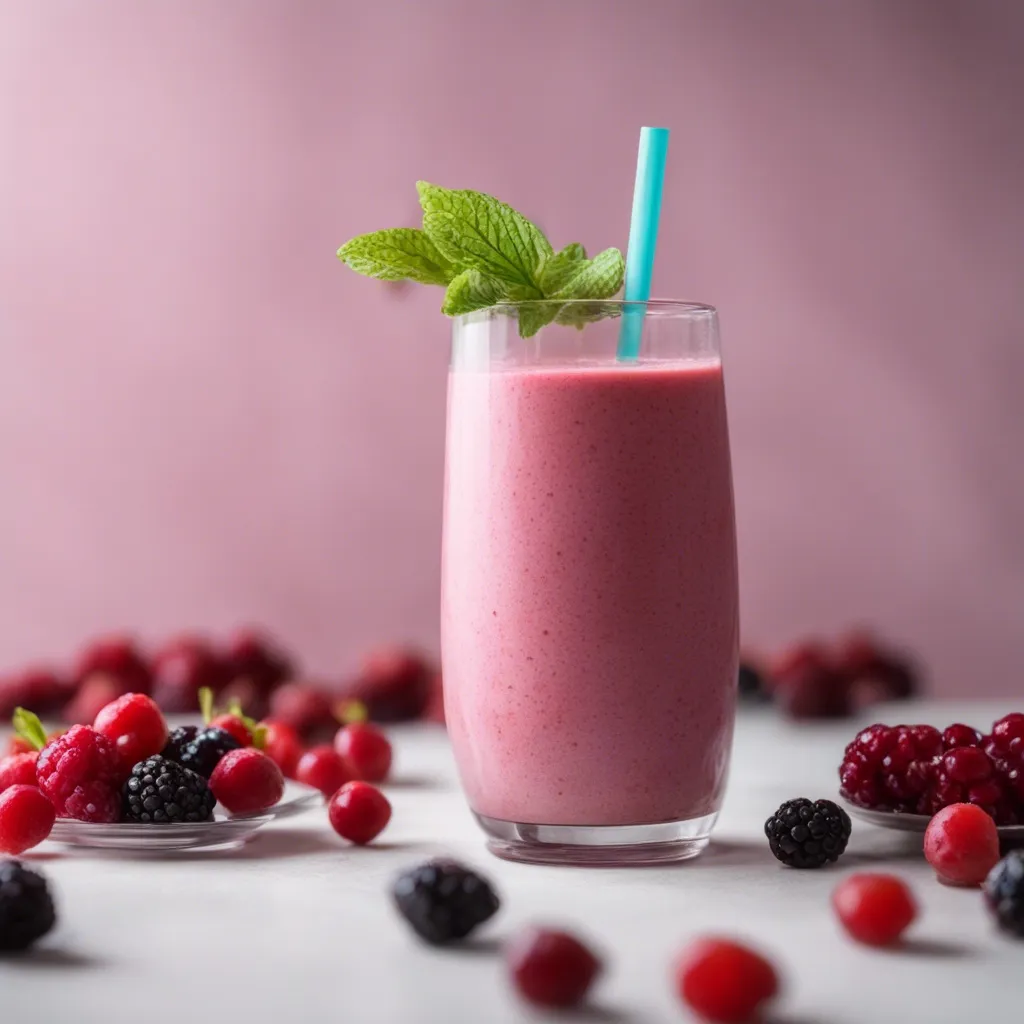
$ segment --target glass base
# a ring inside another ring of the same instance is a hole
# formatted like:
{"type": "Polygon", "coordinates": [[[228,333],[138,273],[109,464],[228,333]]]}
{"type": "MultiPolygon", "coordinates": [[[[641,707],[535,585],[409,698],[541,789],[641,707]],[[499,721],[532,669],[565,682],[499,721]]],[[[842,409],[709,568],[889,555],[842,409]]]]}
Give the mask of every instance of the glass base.
{"type": "Polygon", "coordinates": [[[644,825],[608,826],[548,825],[511,822],[475,814],[476,819],[488,837],[487,848],[498,857],[512,861],[541,864],[588,866],[640,866],[673,863],[697,857],[708,844],[717,812],[698,818],[644,825]]]}

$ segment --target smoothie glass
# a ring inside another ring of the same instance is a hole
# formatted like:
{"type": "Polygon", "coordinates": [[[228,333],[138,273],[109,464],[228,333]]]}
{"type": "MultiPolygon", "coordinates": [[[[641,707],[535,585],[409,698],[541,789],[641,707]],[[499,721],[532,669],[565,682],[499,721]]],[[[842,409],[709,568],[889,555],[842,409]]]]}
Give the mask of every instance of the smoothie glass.
{"type": "Polygon", "coordinates": [[[512,859],[549,863],[636,864],[686,860],[705,848],[723,796],[734,722],[738,658],[737,554],[726,407],[715,309],[690,302],[602,302],[502,304],[455,320],[449,381],[442,582],[442,650],[446,717],[462,784],[493,853],[512,859]],[[639,357],[621,360],[616,354],[623,318],[642,319],[639,357]],[[528,339],[519,337],[519,320],[552,323],[528,339]]]}

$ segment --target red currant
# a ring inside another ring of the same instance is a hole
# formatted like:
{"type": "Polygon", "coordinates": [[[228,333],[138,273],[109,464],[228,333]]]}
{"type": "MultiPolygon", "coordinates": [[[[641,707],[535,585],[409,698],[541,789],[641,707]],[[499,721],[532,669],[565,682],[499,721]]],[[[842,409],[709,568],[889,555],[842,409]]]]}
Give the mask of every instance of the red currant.
{"type": "Polygon", "coordinates": [[[515,985],[519,991],[528,1001],[541,1006],[560,1008],[572,1007],[582,1002],[602,968],[601,962],[586,945],[573,936],[563,931],[535,928],[529,928],[512,939],[506,950],[506,962],[515,985]]]}
{"type": "Polygon", "coordinates": [[[696,941],[684,951],[675,968],[675,982],[680,998],[703,1019],[720,1024],[740,1024],[751,1019],[762,1006],[777,995],[780,986],[777,972],[769,961],[748,947],[725,939],[705,938],[696,941]]]}
{"type": "Polygon", "coordinates": [[[935,870],[941,881],[954,885],[979,886],[1000,858],[999,837],[994,820],[979,807],[972,804],[954,804],[939,811],[931,820],[925,834],[924,847],[925,857],[935,870]]]}
{"type": "Polygon", "coordinates": [[[150,697],[137,693],[129,693],[118,698],[100,710],[93,724],[94,730],[113,742],[124,765],[129,769],[138,762],[161,751],[168,740],[168,728],[160,709],[150,697]]]}
{"type": "Polygon", "coordinates": [[[898,877],[886,874],[862,873],[849,876],[838,885],[832,895],[833,907],[845,929],[856,940],[867,945],[884,946],[895,943],[917,915],[917,906],[909,887],[898,877]]]}
{"type": "Polygon", "coordinates": [[[976,747],[961,747],[947,751],[943,756],[943,770],[945,774],[951,781],[962,784],[968,784],[985,780],[991,776],[993,769],[992,761],[984,751],[976,747]]]}
{"type": "Polygon", "coordinates": [[[284,789],[284,779],[280,769],[273,760],[260,751],[250,747],[230,751],[220,759],[209,780],[209,785],[218,801],[232,814],[247,814],[264,810],[274,805],[281,799],[284,789]]]}
{"type": "Polygon", "coordinates": [[[310,749],[303,754],[297,764],[295,776],[298,781],[317,789],[329,798],[344,784],[350,780],[351,776],[344,761],[331,745],[320,745],[310,749]]]}
{"type": "Polygon", "coordinates": [[[334,748],[344,760],[352,776],[357,779],[372,782],[379,782],[385,779],[390,771],[392,760],[392,747],[386,736],[376,727],[368,723],[352,723],[338,730],[334,740],[334,748]]]}
{"type": "Polygon", "coordinates": [[[959,723],[955,723],[946,728],[942,735],[943,749],[948,751],[954,748],[965,747],[980,747],[982,742],[981,734],[973,727],[959,723]]]}
{"type": "Polygon", "coordinates": [[[353,781],[342,786],[330,799],[328,809],[330,823],[338,835],[357,845],[365,845],[381,833],[390,820],[392,811],[390,803],[380,791],[370,784],[360,781],[353,781]]]}
{"type": "Polygon", "coordinates": [[[303,752],[302,742],[297,732],[289,726],[275,720],[266,720],[262,724],[266,729],[263,750],[277,764],[286,778],[293,778],[300,758],[303,752]]]}
{"type": "Polygon", "coordinates": [[[0,793],[0,852],[17,855],[37,845],[49,836],[55,820],[55,811],[51,802],[36,786],[17,784],[0,793]]]}

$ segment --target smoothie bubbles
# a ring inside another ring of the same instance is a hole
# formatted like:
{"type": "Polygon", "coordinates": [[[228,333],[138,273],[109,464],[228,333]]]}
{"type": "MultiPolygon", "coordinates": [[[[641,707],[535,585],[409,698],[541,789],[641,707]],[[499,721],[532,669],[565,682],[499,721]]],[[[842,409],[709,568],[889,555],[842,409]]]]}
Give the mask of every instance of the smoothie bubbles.
{"type": "Polygon", "coordinates": [[[700,304],[649,299],[668,136],[666,129],[643,129],[627,265],[616,248],[590,258],[578,242],[557,250],[531,222],[492,196],[419,184],[424,229],[400,229],[361,236],[343,246],[338,256],[358,272],[385,279],[406,278],[446,286],[442,312],[454,317],[448,403],[441,616],[446,718],[464,790],[493,853],[532,862],[635,864],[686,860],[706,847],[723,795],[732,738],[738,658],[737,555],[726,408],[715,310],[700,304]]]}

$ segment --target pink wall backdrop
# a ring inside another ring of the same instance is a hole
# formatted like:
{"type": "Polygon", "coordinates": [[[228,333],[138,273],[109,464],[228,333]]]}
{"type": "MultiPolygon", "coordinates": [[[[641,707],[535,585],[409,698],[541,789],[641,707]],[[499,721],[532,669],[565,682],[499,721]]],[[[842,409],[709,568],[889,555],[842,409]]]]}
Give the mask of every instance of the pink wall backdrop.
{"type": "Polygon", "coordinates": [[[186,626],[222,630],[243,620],[268,623],[324,673],[345,670],[365,645],[397,637],[436,644],[446,326],[436,291],[392,291],[343,270],[332,253],[352,233],[416,221],[415,179],[492,191],[534,216],[558,244],[625,245],[637,131],[645,122],[674,128],[656,293],[713,302],[722,308],[738,496],[745,640],[760,646],[867,622],[922,653],[940,693],[1019,693],[1024,615],[1024,196],[1024,6],[1018,2],[714,2],[586,0],[347,2],[340,0],[184,0],[160,4],[123,0],[0,2],[0,664],[69,651],[91,632],[131,626],[149,639],[186,626]]]}

